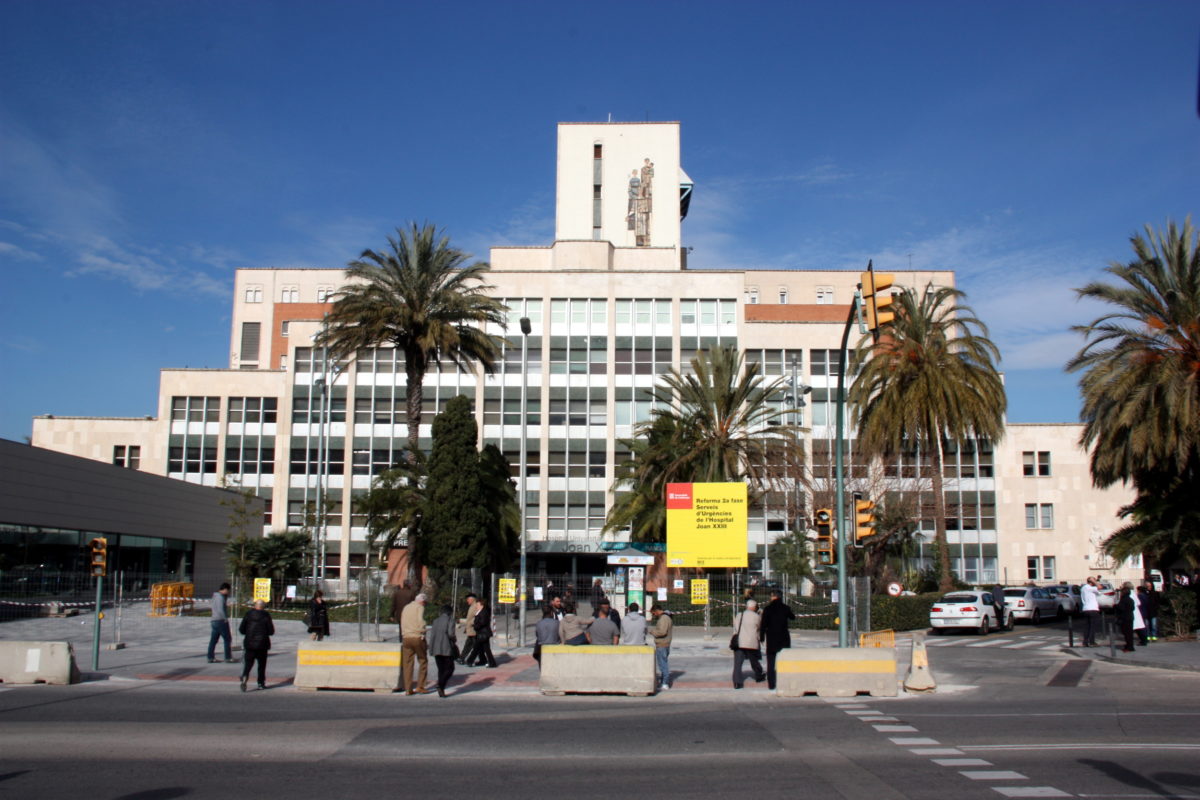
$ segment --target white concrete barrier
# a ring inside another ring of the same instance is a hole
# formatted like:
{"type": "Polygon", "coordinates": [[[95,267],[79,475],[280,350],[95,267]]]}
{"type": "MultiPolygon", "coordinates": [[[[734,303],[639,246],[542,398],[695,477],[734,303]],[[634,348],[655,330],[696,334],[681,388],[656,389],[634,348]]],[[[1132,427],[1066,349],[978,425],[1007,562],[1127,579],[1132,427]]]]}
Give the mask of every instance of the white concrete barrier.
{"type": "Polygon", "coordinates": [[[303,690],[330,689],[367,689],[382,693],[396,691],[402,688],[401,661],[401,644],[397,642],[356,642],[312,641],[300,642],[297,651],[297,663],[294,681],[295,688],[303,690]]]}
{"type": "Polygon", "coordinates": [[[862,693],[878,696],[894,697],[898,695],[895,648],[794,648],[781,651],[776,658],[777,696],[792,697],[814,694],[824,697],[850,697],[862,693]]]}
{"type": "Polygon", "coordinates": [[[0,641],[0,683],[29,684],[40,683],[65,685],[78,682],[81,677],[75,659],[72,644],[64,641],[0,641]]]}
{"type": "Polygon", "coordinates": [[[566,693],[616,693],[634,696],[647,696],[653,694],[655,686],[654,646],[622,645],[544,645],[541,650],[540,690],[545,695],[562,695],[566,693]]]}

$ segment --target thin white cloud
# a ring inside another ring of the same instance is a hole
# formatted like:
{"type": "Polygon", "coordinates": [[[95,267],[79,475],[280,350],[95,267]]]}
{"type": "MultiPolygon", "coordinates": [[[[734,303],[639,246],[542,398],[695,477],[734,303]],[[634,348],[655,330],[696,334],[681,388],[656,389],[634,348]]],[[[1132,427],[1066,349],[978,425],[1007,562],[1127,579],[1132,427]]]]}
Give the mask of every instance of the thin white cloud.
{"type": "Polygon", "coordinates": [[[41,261],[45,259],[39,254],[8,242],[0,241],[0,257],[14,260],[29,261],[41,261]]]}

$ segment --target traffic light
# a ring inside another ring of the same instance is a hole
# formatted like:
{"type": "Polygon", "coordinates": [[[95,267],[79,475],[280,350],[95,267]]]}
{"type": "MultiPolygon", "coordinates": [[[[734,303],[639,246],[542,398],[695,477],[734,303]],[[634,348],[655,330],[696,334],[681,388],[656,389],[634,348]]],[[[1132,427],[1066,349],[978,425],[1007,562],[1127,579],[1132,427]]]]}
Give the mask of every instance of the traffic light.
{"type": "Polygon", "coordinates": [[[856,499],[855,504],[855,538],[857,543],[870,536],[876,532],[875,528],[874,501],[861,499],[856,499]]]}
{"type": "Polygon", "coordinates": [[[860,275],[866,325],[868,330],[875,331],[881,326],[892,321],[895,315],[891,307],[894,301],[891,290],[894,280],[894,275],[890,273],[879,273],[870,269],[860,275]]]}
{"type": "Polygon", "coordinates": [[[90,569],[92,577],[103,577],[107,575],[107,539],[102,537],[97,537],[90,540],[90,550],[91,554],[90,569]]]}
{"type": "Polygon", "coordinates": [[[828,509],[820,509],[815,512],[815,524],[817,532],[816,554],[818,566],[830,566],[836,564],[836,552],[832,532],[832,511],[828,509]]]}

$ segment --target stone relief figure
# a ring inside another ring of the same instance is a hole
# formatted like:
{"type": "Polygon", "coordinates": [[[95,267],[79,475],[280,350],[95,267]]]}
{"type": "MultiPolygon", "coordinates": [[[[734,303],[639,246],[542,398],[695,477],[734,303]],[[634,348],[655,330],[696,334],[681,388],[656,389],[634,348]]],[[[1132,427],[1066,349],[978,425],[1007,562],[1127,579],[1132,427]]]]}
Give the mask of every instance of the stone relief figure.
{"type": "Polygon", "coordinates": [[[629,182],[629,188],[627,218],[627,229],[635,232],[635,246],[651,246],[650,221],[652,209],[654,166],[650,159],[646,158],[640,170],[633,170],[629,182]]]}

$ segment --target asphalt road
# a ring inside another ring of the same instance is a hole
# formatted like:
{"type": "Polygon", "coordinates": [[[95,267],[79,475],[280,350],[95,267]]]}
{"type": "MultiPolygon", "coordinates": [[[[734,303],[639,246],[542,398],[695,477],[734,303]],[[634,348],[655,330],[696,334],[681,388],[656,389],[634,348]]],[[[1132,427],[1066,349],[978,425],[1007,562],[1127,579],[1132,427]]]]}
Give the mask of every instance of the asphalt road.
{"type": "Polygon", "coordinates": [[[928,651],[940,689],[935,695],[842,700],[777,698],[760,689],[673,690],[651,698],[595,697],[544,698],[536,694],[462,692],[450,698],[333,692],[299,693],[286,686],[243,695],[228,683],[112,680],[67,687],[34,686],[0,690],[0,797],[153,800],[173,798],[446,797],[659,797],[738,796],[932,800],[1016,797],[1200,799],[1200,675],[1095,663],[1078,664],[1055,648],[1061,635],[1046,627],[987,637],[943,637],[928,651]]]}

